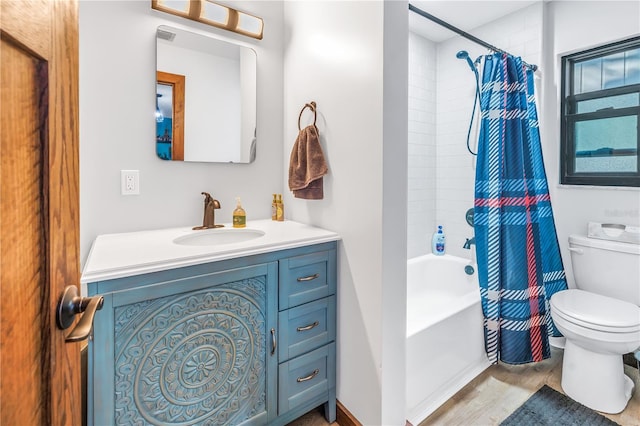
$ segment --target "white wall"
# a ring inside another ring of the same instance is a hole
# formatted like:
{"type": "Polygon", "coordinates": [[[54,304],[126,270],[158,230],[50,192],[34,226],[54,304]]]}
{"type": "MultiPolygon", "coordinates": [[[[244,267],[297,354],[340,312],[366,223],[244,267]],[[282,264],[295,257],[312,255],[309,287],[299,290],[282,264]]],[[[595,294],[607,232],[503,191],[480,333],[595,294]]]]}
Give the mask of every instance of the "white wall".
{"type": "Polygon", "coordinates": [[[384,3],[383,44],[384,59],[383,78],[383,123],[382,212],[383,216],[382,229],[382,403],[381,425],[404,425],[406,417],[406,315],[407,295],[406,291],[407,243],[407,175],[408,163],[407,159],[408,115],[407,105],[408,101],[408,3],[404,1],[386,2],[384,3]]]}
{"type": "Polygon", "coordinates": [[[216,221],[230,223],[235,196],[241,196],[249,220],[270,217],[271,193],[283,192],[283,138],[282,134],[283,64],[282,50],[283,40],[283,3],[278,1],[229,1],[229,5],[262,17],[265,22],[264,38],[260,41],[152,10],[149,0],[130,1],[81,1],[79,7],[80,47],[80,239],[82,263],[86,259],[91,243],[97,235],[177,226],[191,226],[202,224],[203,197],[199,193],[206,190],[221,202],[222,208],[216,212],[216,221]],[[153,116],[155,106],[156,29],[161,24],[210,35],[253,48],[258,54],[257,86],[258,90],[257,133],[257,158],[254,163],[241,165],[169,162],[157,159],[154,146],[155,127],[153,116]],[[140,170],[140,196],[120,196],[120,172],[123,168],[140,170]]]}
{"type": "MultiPolygon", "coordinates": [[[[307,1],[301,2],[285,2],[285,46],[284,161],[288,162],[289,154],[296,137],[299,110],[308,102],[316,100],[318,112],[317,124],[329,169],[324,181],[325,198],[317,202],[295,199],[286,191],[285,203],[290,218],[334,230],[340,234],[338,283],[338,399],[365,425],[404,424],[404,362],[406,283],[406,232],[407,20],[407,2],[357,2],[307,1]]],[[[304,113],[302,125],[310,124],[311,116],[304,113]]]]}
{"type": "Polygon", "coordinates": [[[431,252],[431,238],[436,226],[436,176],[437,170],[436,123],[437,52],[435,43],[414,33],[409,33],[409,52],[408,141],[408,215],[407,234],[408,244],[407,253],[409,259],[431,252]]]}
{"type": "Polygon", "coordinates": [[[569,235],[573,233],[585,234],[588,221],[640,225],[640,189],[574,186],[559,186],[560,119],[560,82],[561,56],[566,54],[634,36],[640,35],[640,1],[554,1],[547,4],[545,19],[545,33],[543,81],[544,87],[544,107],[540,112],[543,148],[554,212],[554,216],[564,264],[569,280],[570,287],[574,285],[567,240],[569,235]]]}

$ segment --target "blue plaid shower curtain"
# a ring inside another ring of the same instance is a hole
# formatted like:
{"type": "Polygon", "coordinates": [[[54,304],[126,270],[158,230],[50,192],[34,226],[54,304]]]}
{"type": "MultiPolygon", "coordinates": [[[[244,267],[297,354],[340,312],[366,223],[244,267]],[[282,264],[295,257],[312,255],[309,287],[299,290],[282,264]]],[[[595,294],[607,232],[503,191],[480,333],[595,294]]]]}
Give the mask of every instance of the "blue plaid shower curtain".
{"type": "Polygon", "coordinates": [[[480,289],[484,318],[485,348],[490,361],[496,364],[498,360],[511,364],[517,364],[540,361],[550,356],[548,335],[560,336],[551,319],[549,300],[554,293],[567,287],[557,239],[542,155],[534,96],[533,71],[524,65],[520,58],[500,53],[485,56],[481,96],[481,125],[476,168],[474,221],[480,289]]]}

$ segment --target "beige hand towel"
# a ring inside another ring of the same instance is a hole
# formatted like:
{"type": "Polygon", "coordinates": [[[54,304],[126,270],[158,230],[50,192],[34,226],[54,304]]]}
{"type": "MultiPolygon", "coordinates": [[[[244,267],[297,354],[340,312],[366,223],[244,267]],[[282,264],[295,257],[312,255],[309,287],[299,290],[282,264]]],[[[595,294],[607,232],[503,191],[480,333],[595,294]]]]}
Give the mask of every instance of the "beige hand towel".
{"type": "Polygon", "coordinates": [[[309,199],[315,200],[323,198],[323,181],[322,177],[327,173],[328,169],[321,146],[319,142],[319,135],[317,129],[314,125],[309,125],[300,131],[291,152],[289,170],[289,177],[288,181],[290,189],[296,198],[309,199]]]}

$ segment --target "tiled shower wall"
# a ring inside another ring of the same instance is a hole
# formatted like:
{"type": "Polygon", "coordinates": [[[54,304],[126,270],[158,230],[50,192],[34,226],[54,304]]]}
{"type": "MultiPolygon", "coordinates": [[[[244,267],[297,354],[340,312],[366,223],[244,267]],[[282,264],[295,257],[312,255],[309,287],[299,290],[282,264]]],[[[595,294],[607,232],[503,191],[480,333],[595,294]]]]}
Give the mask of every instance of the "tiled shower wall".
{"type": "MultiPolygon", "coordinates": [[[[456,52],[466,49],[472,59],[488,53],[483,47],[457,36],[437,44],[410,33],[409,48],[409,186],[408,257],[410,258],[431,252],[430,241],[436,225],[443,225],[447,240],[447,253],[466,258],[475,252],[463,249],[465,239],[473,237],[473,229],[465,222],[465,212],[473,206],[475,171],[475,157],[467,151],[466,142],[475,91],[474,74],[464,60],[456,59],[456,52]],[[420,120],[421,114],[412,112],[413,99],[421,99],[421,94],[426,100],[424,120],[420,120]],[[420,66],[424,66],[428,73],[425,83],[418,83],[420,66]],[[421,84],[435,87],[436,96],[434,103],[429,91],[422,89],[421,84]],[[416,152],[427,152],[428,159],[411,159],[416,152]],[[435,114],[435,126],[432,121],[435,114]]],[[[484,40],[513,54],[522,56],[526,62],[540,64],[541,58],[543,5],[538,3],[469,32],[484,40]]],[[[476,150],[478,120],[476,115],[471,134],[471,149],[476,150]]],[[[539,81],[536,80],[536,92],[539,99],[539,81]]]]}
{"type": "Polygon", "coordinates": [[[409,33],[409,93],[408,152],[408,225],[407,252],[408,258],[416,257],[430,252],[431,235],[435,226],[436,212],[436,44],[413,33],[409,33]]]}

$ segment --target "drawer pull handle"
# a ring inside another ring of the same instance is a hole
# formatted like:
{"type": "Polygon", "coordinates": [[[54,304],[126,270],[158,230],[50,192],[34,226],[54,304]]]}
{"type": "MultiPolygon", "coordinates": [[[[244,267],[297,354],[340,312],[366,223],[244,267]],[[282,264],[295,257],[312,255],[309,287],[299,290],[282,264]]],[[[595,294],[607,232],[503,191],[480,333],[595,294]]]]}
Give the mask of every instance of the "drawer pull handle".
{"type": "Polygon", "coordinates": [[[275,353],[277,347],[276,332],[274,328],[271,328],[270,333],[271,331],[272,343],[271,353],[272,357],[275,353]]]}
{"type": "Polygon", "coordinates": [[[298,327],[295,329],[299,332],[311,330],[319,325],[319,323],[320,322],[316,321],[315,322],[306,326],[298,327]]]}
{"type": "Polygon", "coordinates": [[[319,277],[320,276],[319,273],[315,273],[315,274],[309,276],[296,278],[298,282],[301,282],[310,281],[315,279],[319,277]]]}
{"type": "Polygon", "coordinates": [[[312,379],[319,374],[319,369],[315,369],[311,374],[305,377],[301,377],[297,378],[297,382],[300,383],[307,381],[312,379]]]}

